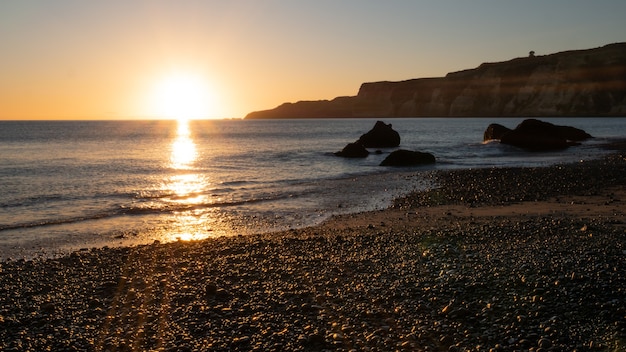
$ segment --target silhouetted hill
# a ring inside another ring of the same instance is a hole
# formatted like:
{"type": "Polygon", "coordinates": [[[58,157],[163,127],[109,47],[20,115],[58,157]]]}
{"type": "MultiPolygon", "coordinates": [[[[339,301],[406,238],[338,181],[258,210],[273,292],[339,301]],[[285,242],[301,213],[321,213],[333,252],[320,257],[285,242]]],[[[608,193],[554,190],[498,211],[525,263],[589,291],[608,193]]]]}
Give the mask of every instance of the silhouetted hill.
{"type": "Polygon", "coordinates": [[[593,49],[568,51],[542,56],[532,56],[494,63],[485,63],[476,68],[447,74],[445,77],[412,79],[398,82],[383,81],[362,84],[357,95],[350,97],[339,97],[332,100],[304,101],[283,104],[273,109],[253,112],[247,115],[247,119],[272,118],[373,117],[488,117],[492,116],[513,117],[568,116],[626,116],[626,43],[616,43],[593,49]]]}

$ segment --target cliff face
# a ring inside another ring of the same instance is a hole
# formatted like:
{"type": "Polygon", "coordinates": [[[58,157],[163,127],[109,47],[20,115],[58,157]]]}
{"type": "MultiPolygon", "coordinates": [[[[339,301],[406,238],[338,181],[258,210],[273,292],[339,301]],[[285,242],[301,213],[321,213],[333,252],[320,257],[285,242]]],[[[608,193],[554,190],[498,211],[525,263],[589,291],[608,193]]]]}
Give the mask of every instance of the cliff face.
{"type": "Polygon", "coordinates": [[[375,82],[362,84],[356,97],[341,97],[329,100],[286,103],[274,109],[250,113],[246,118],[383,117],[463,117],[517,116],[522,117],[549,116],[626,116],[626,43],[617,43],[594,49],[571,51],[542,56],[519,58],[504,62],[483,64],[474,69],[450,73],[444,77],[415,79],[397,82],[375,82]]]}

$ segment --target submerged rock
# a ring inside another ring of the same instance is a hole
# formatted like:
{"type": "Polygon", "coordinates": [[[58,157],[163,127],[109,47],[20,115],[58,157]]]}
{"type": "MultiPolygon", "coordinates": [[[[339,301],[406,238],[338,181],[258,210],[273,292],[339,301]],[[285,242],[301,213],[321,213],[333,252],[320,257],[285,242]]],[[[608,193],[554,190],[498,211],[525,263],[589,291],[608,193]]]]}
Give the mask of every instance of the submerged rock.
{"type": "Polygon", "coordinates": [[[369,131],[361,136],[357,142],[361,144],[367,148],[391,148],[396,147],[400,145],[400,136],[398,132],[392,129],[392,124],[386,124],[381,121],[377,121],[374,127],[369,131]]]}
{"type": "Polygon", "coordinates": [[[400,149],[393,152],[388,156],[381,162],[380,166],[410,166],[426,164],[431,164],[436,162],[435,158],[432,154],[423,152],[413,151],[400,149]]]}

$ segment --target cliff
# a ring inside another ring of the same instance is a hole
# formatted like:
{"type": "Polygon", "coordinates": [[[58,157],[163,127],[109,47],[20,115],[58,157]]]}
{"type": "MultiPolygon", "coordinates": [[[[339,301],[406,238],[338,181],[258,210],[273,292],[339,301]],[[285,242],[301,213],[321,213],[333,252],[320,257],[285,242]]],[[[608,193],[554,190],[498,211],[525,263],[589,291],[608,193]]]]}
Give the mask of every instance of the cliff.
{"type": "Polygon", "coordinates": [[[245,118],[306,118],[329,117],[476,117],[500,116],[504,117],[577,116],[626,116],[626,43],[616,43],[593,49],[569,51],[542,56],[532,56],[495,63],[485,63],[476,68],[447,74],[445,77],[413,79],[399,82],[374,82],[362,84],[357,95],[350,97],[339,97],[332,100],[304,101],[283,104],[273,109],[249,113],[245,118]]]}

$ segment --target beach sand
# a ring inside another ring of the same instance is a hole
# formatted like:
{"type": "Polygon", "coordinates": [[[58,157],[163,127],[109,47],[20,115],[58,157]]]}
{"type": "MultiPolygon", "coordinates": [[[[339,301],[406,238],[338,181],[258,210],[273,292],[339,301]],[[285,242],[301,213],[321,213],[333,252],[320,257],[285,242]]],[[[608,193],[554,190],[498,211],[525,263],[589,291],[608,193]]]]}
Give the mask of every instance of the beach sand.
{"type": "Polygon", "coordinates": [[[319,226],[263,235],[228,237],[198,241],[79,251],[63,258],[31,261],[15,260],[0,264],[0,350],[173,351],[281,351],[285,350],[392,351],[549,351],[626,350],[626,160],[623,148],[605,159],[544,168],[480,169],[431,173],[440,188],[403,197],[387,210],[334,217],[319,226]]]}

